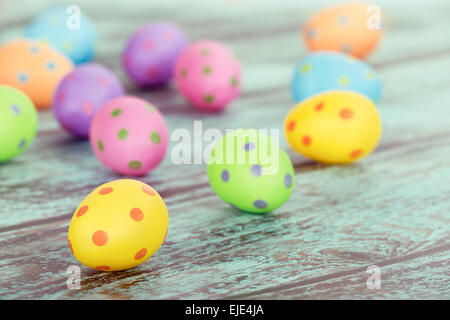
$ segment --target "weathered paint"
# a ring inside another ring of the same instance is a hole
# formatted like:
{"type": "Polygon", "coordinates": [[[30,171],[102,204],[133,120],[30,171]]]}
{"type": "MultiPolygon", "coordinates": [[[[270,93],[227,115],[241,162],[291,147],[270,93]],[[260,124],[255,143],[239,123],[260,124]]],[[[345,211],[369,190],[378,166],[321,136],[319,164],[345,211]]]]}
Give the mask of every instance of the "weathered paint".
{"type": "MultiPolygon", "coordinates": [[[[445,40],[450,22],[444,12],[449,9],[448,1],[443,0],[428,8],[425,16],[420,5],[384,3],[393,23],[378,50],[370,59],[382,78],[385,94],[379,109],[384,122],[384,135],[380,146],[375,153],[360,163],[346,166],[326,166],[309,161],[289,151],[295,167],[296,177],[294,194],[284,207],[263,216],[243,214],[228,207],[214,194],[208,183],[205,165],[175,166],[170,162],[170,152],[160,167],[142,180],[157,189],[166,201],[171,222],[166,242],[150,260],[138,268],[116,273],[100,273],[81,266],[82,274],[81,290],[67,290],[66,285],[66,268],[72,264],[79,265],[67,247],[67,229],[71,215],[82,199],[97,185],[118,178],[96,160],[87,142],[74,141],[59,129],[50,112],[40,113],[40,132],[30,150],[10,163],[0,165],[0,294],[2,298],[78,299],[99,298],[125,299],[220,298],[449,298],[450,206],[450,171],[449,86],[450,48],[445,40]],[[381,290],[369,291],[365,286],[367,265],[381,266],[381,290]]],[[[138,90],[127,84],[129,93],[148,99],[165,115],[170,131],[180,127],[192,129],[194,120],[202,120],[204,128],[230,128],[248,127],[281,129],[286,112],[293,106],[289,92],[289,83],[293,67],[305,50],[299,39],[299,27],[308,15],[329,2],[299,3],[295,1],[283,1],[283,7],[275,8],[273,3],[257,1],[225,1],[212,5],[210,1],[186,5],[174,0],[156,4],[148,1],[137,1],[133,8],[102,8],[103,4],[86,1],[75,1],[97,22],[102,36],[99,46],[98,60],[119,72],[119,53],[128,33],[147,21],[170,17],[186,29],[192,39],[215,38],[228,44],[241,59],[244,67],[244,93],[225,113],[211,115],[194,111],[169,87],[147,92],[138,90]],[[118,17],[128,16],[130,24],[116,23],[118,17]]],[[[2,28],[5,36],[16,34],[29,18],[23,8],[11,12],[2,28]]],[[[281,146],[288,150],[283,138],[281,146]]]]}

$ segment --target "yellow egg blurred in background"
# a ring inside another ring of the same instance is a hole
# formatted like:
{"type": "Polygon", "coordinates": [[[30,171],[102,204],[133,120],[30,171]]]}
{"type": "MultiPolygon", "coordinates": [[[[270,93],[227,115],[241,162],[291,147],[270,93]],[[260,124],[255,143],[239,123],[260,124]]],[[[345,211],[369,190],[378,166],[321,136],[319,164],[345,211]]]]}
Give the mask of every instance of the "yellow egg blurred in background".
{"type": "Polygon", "coordinates": [[[382,123],[376,107],[373,102],[363,95],[352,91],[341,91],[337,90],[318,94],[298,104],[288,112],[284,125],[286,138],[291,147],[304,156],[322,163],[331,164],[340,164],[349,163],[360,159],[370,154],[376,147],[380,141],[382,130],[382,123]]]}
{"type": "Polygon", "coordinates": [[[75,258],[83,264],[94,269],[104,271],[113,271],[131,268],[144,262],[157,251],[164,241],[168,230],[169,220],[167,210],[163,200],[155,190],[146,184],[136,180],[126,179],[120,179],[101,185],[89,194],[82,202],[73,215],[69,228],[68,235],[69,246],[75,258]]]}
{"type": "Polygon", "coordinates": [[[50,107],[54,93],[59,83],[63,77],[73,69],[73,64],[68,58],[54,49],[40,42],[33,40],[18,39],[6,43],[0,46],[0,84],[7,85],[18,89],[25,93],[33,102],[39,110],[50,107]]]}
{"type": "Polygon", "coordinates": [[[376,47],[381,37],[382,14],[378,7],[363,3],[349,3],[325,9],[319,12],[306,22],[302,29],[302,35],[304,40],[310,51],[325,50],[337,51],[349,54],[359,58],[364,58],[376,47]]]}

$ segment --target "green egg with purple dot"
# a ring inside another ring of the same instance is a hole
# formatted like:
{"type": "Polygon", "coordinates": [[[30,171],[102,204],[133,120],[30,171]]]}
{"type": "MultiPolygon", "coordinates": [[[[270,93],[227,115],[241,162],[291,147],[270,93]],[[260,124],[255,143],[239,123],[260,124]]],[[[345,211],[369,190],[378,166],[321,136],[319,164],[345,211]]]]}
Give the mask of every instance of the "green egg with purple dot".
{"type": "Polygon", "coordinates": [[[213,189],[223,201],[242,211],[252,213],[264,213],[277,209],[287,201],[292,193],[294,186],[294,171],[292,163],[286,152],[280,149],[276,140],[271,138],[264,133],[255,129],[238,129],[227,134],[215,144],[211,152],[207,167],[209,181],[213,189]]]}
{"type": "Polygon", "coordinates": [[[14,88],[0,84],[0,163],[8,161],[26,150],[34,139],[37,129],[38,117],[36,109],[32,101],[22,92],[14,88]]]}

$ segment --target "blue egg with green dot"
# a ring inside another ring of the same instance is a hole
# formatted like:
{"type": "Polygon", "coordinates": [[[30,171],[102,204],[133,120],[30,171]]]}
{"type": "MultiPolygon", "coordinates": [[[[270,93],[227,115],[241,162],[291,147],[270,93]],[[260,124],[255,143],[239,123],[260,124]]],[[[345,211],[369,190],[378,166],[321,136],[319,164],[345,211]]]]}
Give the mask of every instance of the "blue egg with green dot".
{"type": "MultiPolygon", "coordinates": [[[[87,16],[82,12],[80,7],[73,5],[56,5],[48,8],[39,13],[28,26],[25,32],[25,37],[33,39],[39,40],[53,47],[67,56],[76,64],[84,63],[93,60],[95,53],[96,32],[93,24],[87,16]]],[[[54,67],[50,61],[47,66],[51,71],[54,67]]]]}
{"type": "Polygon", "coordinates": [[[367,63],[352,56],[343,53],[327,51],[319,51],[307,55],[302,59],[296,65],[291,87],[292,95],[295,102],[300,102],[318,93],[333,90],[346,90],[355,91],[366,96],[376,104],[380,102],[382,94],[382,87],[380,79],[374,69],[367,63]]]}

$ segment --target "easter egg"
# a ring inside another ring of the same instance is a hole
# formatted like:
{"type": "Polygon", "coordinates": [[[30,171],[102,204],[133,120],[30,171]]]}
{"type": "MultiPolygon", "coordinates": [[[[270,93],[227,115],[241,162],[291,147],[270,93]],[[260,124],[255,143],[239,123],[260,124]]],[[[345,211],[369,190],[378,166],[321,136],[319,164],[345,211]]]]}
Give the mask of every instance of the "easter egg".
{"type": "Polygon", "coordinates": [[[188,45],[188,39],[182,30],[177,26],[168,22],[155,22],[147,25],[141,28],[131,35],[122,54],[122,64],[126,72],[132,81],[139,86],[146,87],[165,84],[172,79],[174,65],[176,60],[182,51],[188,45]]]}
{"type": "Polygon", "coordinates": [[[50,107],[56,88],[63,77],[73,69],[73,64],[69,59],[50,47],[36,41],[20,39],[8,42],[0,47],[0,84],[2,84],[14,87],[25,93],[33,102],[37,108],[46,108],[50,107]]]}
{"type": "Polygon", "coordinates": [[[257,213],[264,213],[276,209],[288,200],[293,190],[294,182],[294,172],[292,164],[286,152],[280,149],[277,143],[265,134],[254,129],[240,129],[231,132],[218,141],[212,150],[207,166],[208,178],[213,189],[223,201],[244,212],[257,213]]]}
{"type": "Polygon", "coordinates": [[[89,134],[90,125],[92,118],[96,111],[108,101],[124,95],[125,91],[118,77],[109,69],[101,65],[88,63],[79,66],[63,78],[56,91],[53,101],[53,111],[56,118],[63,128],[77,137],[83,138],[87,138],[89,134]]]}
{"type": "Polygon", "coordinates": [[[106,183],[100,186],[93,191],[84,199],[76,210],[71,220],[68,232],[68,241],[70,249],[75,258],[83,264],[94,269],[104,271],[114,271],[127,269],[142,264],[158,250],[164,241],[168,230],[169,221],[167,209],[163,200],[153,188],[137,180],[123,179],[106,183]]]}
{"type": "Polygon", "coordinates": [[[25,33],[25,37],[38,40],[53,47],[67,56],[76,64],[92,61],[94,55],[96,34],[94,26],[88,17],[76,6],[70,6],[56,5],[48,8],[40,12],[32,21],[28,26],[25,33]]]}
{"type": "Polygon", "coordinates": [[[372,100],[375,104],[379,103],[381,96],[381,82],[375,71],[365,62],[348,55],[336,52],[326,51],[320,51],[309,54],[299,61],[295,68],[294,76],[292,81],[291,88],[292,94],[295,101],[299,102],[318,93],[331,90],[346,90],[355,91],[365,95],[372,100]]]}
{"type": "Polygon", "coordinates": [[[30,145],[34,138],[37,130],[38,117],[35,107],[30,99],[24,94],[18,90],[8,86],[0,85],[0,163],[5,162],[24,152],[30,145]]]}
{"type": "Polygon", "coordinates": [[[321,50],[330,50],[343,52],[361,58],[366,57],[377,45],[381,37],[381,12],[364,3],[347,3],[322,10],[306,22],[302,30],[302,35],[305,42],[311,51],[321,50]]]}
{"type": "Polygon", "coordinates": [[[125,96],[111,100],[98,110],[92,121],[90,131],[90,140],[91,146],[96,156],[103,164],[117,173],[125,175],[136,176],[141,176],[146,174],[153,169],[157,167],[164,157],[168,146],[168,130],[164,119],[160,112],[150,103],[142,99],[129,96],[125,96]]]}
{"type": "Polygon", "coordinates": [[[291,147],[304,156],[325,164],[340,164],[349,163],[363,158],[371,153],[380,141],[382,130],[382,123],[376,107],[371,100],[359,93],[348,91],[328,91],[314,96],[296,105],[286,116],[284,126],[287,140],[291,147]]]}
{"type": "Polygon", "coordinates": [[[177,88],[181,95],[194,106],[202,110],[216,111],[224,108],[239,96],[241,89],[241,67],[231,51],[224,45],[216,41],[208,40],[204,40],[193,43],[184,50],[177,61],[175,67],[175,80],[177,88]]]}

